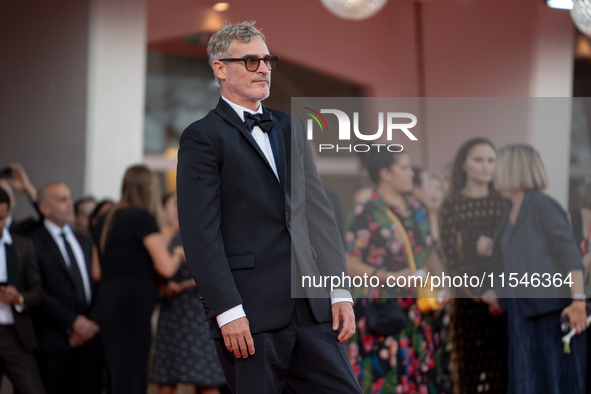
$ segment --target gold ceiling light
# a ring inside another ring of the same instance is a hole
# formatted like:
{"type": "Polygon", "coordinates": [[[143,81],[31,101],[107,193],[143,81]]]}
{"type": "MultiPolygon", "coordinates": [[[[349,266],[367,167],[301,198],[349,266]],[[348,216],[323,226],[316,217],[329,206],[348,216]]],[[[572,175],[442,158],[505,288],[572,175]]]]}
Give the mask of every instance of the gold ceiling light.
{"type": "Polygon", "coordinates": [[[230,6],[230,4],[226,2],[218,2],[212,6],[212,8],[214,11],[221,12],[228,10],[230,6]]]}

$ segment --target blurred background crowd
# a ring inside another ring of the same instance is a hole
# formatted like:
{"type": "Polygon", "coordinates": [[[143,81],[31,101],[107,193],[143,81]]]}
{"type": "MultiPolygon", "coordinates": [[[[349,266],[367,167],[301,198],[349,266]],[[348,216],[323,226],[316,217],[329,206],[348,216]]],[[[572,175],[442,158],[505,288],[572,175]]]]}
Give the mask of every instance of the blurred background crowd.
{"type": "Polygon", "coordinates": [[[101,393],[104,387],[108,392],[145,393],[150,379],[160,393],[175,393],[177,384],[187,384],[203,393],[219,393],[224,380],[213,346],[195,284],[186,266],[178,230],[178,218],[175,193],[162,196],[160,182],[155,173],[142,165],[129,167],[123,180],[121,199],[117,202],[85,196],[74,200],[67,185],[59,182],[49,183],[38,189],[31,184],[23,167],[18,164],[7,164],[4,179],[0,180],[0,223],[3,235],[1,243],[8,251],[1,262],[0,306],[10,306],[0,317],[0,327],[5,330],[0,348],[1,372],[10,379],[19,393],[101,393]],[[37,214],[26,218],[14,218],[11,213],[15,205],[14,192],[25,194],[37,214]]]}
{"type": "MultiPolygon", "coordinates": [[[[515,294],[494,294],[495,289],[460,287],[444,289],[424,304],[425,297],[390,294],[379,288],[353,288],[358,331],[349,343],[349,359],[365,393],[493,393],[584,392],[587,373],[586,325],[575,326],[586,318],[583,278],[588,282],[590,265],[591,177],[582,187],[584,206],[567,214],[554,199],[543,192],[549,181],[540,154],[528,144],[508,145],[497,152],[494,143],[485,138],[472,138],[460,146],[450,168],[435,173],[412,165],[410,154],[383,151],[360,155],[360,162],[374,185],[354,193],[355,207],[349,211],[342,210],[338,192],[326,190],[342,234],[349,275],[377,275],[384,284],[387,277],[447,273],[457,275],[500,271],[508,272],[539,269],[578,275],[576,289],[559,299],[522,300],[515,294]],[[370,307],[392,301],[387,307],[401,311],[402,323],[397,329],[379,330],[372,325],[370,307]],[[559,323],[560,315],[567,315],[577,331],[569,353],[564,352],[559,323]],[[541,233],[527,227],[530,223],[542,229],[541,233]],[[533,254],[538,249],[548,262],[533,254]]],[[[209,334],[199,295],[186,264],[179,234],[175,193],[164,194],[157,174],[143,165],[129,166],[122,182],[120,200],[97,201],[88,195],[74,199],[66,183],[52,182],[36,188],[21,165],[9,163],[0,182],[0,223],[6,270],[0,270],[0,303],[0,328],[4,333],[0,350],[1,370],[22,393],[143,393],[150,387],[159,393],[191,392],[208,393],[226,392],[223,376],[209,334]],[[12,216],[16,192],[25,195],[37,214],[24,218],[12,216]]]]}

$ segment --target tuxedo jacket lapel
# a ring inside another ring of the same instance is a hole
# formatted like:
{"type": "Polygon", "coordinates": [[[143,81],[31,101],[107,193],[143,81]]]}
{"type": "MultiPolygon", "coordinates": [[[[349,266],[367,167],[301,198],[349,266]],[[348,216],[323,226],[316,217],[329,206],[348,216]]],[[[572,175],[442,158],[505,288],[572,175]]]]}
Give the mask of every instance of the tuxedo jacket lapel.
{"type": "Polygon", "coordinates": [[[285,186],[287,178],[287,154],[286,150],[285,137],[281,126],[278,120],[274,116],[273,121],[274,125],[272,130],[275,132],[274,137],[276,138],[278,149],[278,157],[275,158],[278,168],[278,172],[280,175],[280,180],[282,187],[285,192],[285,186]]]}
{"type": "Polygon", "coordinates": [[[43,237],[43,241],[48,250],[51,252],[54,258],[58,262],[58,266],[61,268],[72,283],[75,287],[75,282],[63,256],[58,246],[53,238],[50,234],[44,226],[42,231],[43,237]]]}
{"type": "Polygon", "coordinates": [[[229,123],[241,133],[243,137],[247,140],[251,147],[255,150],[262,160],[267,162],[266,158],[264,154],[261,150],[257,143],[251,135],[246,126],[242,121],[238,115],[230,105],[225,102],[221,97],[218,104],[215,110],[225,121],[229,123]]]}
{"type": "MultiPolygon", "coordinates": [[[[215,110],[223,119],[239,131],[242,136],[243,136],[258,155],[260,159],[264,161],[268,168],[273,174],[275,176],[274,172],[266,157],[253,137],[234,109],[221,98],[220,99],[215,110]]],[[[278,122],[274,119],[274,127],[278,127],[278,122]]],[[[275,162],[280,168],[284,167],[275,162]]],[[[263,106],[263,111],[267,113],[267,111],[263,106]]],[[[281,156],[281,150],[278,155],[281,156]]],[[[278,168],[278,172],[282,170],[278,168]]]]}

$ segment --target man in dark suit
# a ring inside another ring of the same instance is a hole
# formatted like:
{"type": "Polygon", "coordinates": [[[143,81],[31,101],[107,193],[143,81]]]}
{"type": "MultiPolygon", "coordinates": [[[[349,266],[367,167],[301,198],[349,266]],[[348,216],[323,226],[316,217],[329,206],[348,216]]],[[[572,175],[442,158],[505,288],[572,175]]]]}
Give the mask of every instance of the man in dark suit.
{"type": "Polygon", "coordinates": [[[214,342],[229,386],[234,393],[280,393],[286,381],[300,393],[361,393],[350,365],[344,343],[355,331],[351,296],[348,290],[336,290],[324,298],[292,298],[292,275],[342,275],[346,269],[342,244],[308,144],[302,131],[291,131],[292,120],[289,114],[264,108],[260,102],[269,95],[271,71],[279,58],[269,55],[263,36],[251,23],[226,26],[211,38],[208,48],[210,62],[221,89],[219,105],[205,117],[189,126],[181,137],[177,181],[180,229],[188,263],[198,285],[214,342]]]}
{"type": "Polygon", "coordinates": [[[38,195],[39,209],[44,218],[43,223],[31,235],[35,249],[42,278],[44,294],[44,306],[35,316],[35,327],[39,344],[37,357],[44,386],[48,394],[63,394],[68,393],[83,394],[100,393],[102,362],[100,343],[94,309],[96,287],[91,275],[92,247],[92,240],[87,236],[72,230],[70,226],[74,219],[73,204],[69,188],[61,183],[52,183],[40,189],[38,195]]]}
{"type": "Polygon", "coordinates": [[[14,386],[17,393],[43,394],[44,391],[33,351],[37,345],[32,322],[29,312],[33,308],[40,306],[42,302],[42,287],[33,247],[30,241],[16,236],[11,236],[5,225],[11,209],[10,198],[7,192],[0,188],[0,374],[5,373],[14,386]]]}

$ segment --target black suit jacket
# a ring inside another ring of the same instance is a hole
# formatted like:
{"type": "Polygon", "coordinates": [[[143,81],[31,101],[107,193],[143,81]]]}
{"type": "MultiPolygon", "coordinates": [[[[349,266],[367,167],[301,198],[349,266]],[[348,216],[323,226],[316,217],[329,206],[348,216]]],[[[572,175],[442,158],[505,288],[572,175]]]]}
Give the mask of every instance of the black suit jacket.
{"type": "Polygon", "coordinates": [[[5,245],[7,263],[8,283],[14,286],[22,295],[24,299],[24,308],[21,312],[17,312],[13,307],[14,324],[18,337],[25,348],[29,350],[34,350],[37,345],[36,339],[30,312],[41,305],[43,300],[43,291],[39,271],[35,254],[32,243],[28,240],[12,234],[13,245],[5,245]]]}
{"type": "MultiPolygon", "coordinates": [[[[565,212],[558,202],[543,192],[532,190],[526,192],[517,218],[513,227],[507,251],[501,252],[500,240],[509,220],[510,204],[494,239],[492,261],[495,272],[495,290],[500,297],[517,296],[519,307],[523,317],[531,318],[563,309],[571,303],[571,291],[567,284],[556,288],[553,283],[550,287],[540,285],[536,287],[520,285],[513,289],[514,293],[509,293],[509,274],[516,273],[519,280],[527,273],[529,279],[535,273],[539,274],[539,279],[544,283],[543,275],[548,273],[552,279],[555,274],[561,274],[564,281],[569,270],[583,270],[582,260],[575,241],[573,232],[565,212]],[[505,271],[505,288],[501,287],[499,274],[505,271]]],[[[502,307],[505,303],[501,297],[500,302],[502,307]]]]}
{"type": "Polygon", "coordinates": [[[91,276],[92,246],[92,241],[87,235],[74,231],[77,239],[84,253],[86,265],[91,287],[92,301],[88,306],[78,301],[76,294],[74,281],[58,246],[44,225],[40,225],[31,235],[37,257],[42,279],[44,295],[44,303],[42,308],[34,314],[35,327],[39,344],[39,350],[49,352],[71,350],[68,340],[68,331],[78,315],[84,315],[96,322],[96,311],[95,304],[96,285],[91,276]]]}
{"type": "MultiPolygon", "coordinates": [[[[242,303],[253,333],[286,327],[292,317],[295,300],[291,297],[292,257],[294,262],[293,273],[312,275],[341,275],[347,270],[341,240],[328,202],[314,164],[312,152],[303,132],[303,122],[297,119],[298,131],[292,132],[292,117],[281,111],[269,110],[273,115],[279,150],[278,170],[281,182],[277,178],[258,145],[236,113],[224,100],[220,99],[217,107],[204,118],[188,126],[181,137],[177,178],[177,186],[180,232],[188,262],[201,294],[212,338],[222,337],[215,316],[242,303]]],[[[328,322],[331,318],[328,292],[323,288],[323,298],[309,300],[312,312],[318,322],[328,322]]]]}

